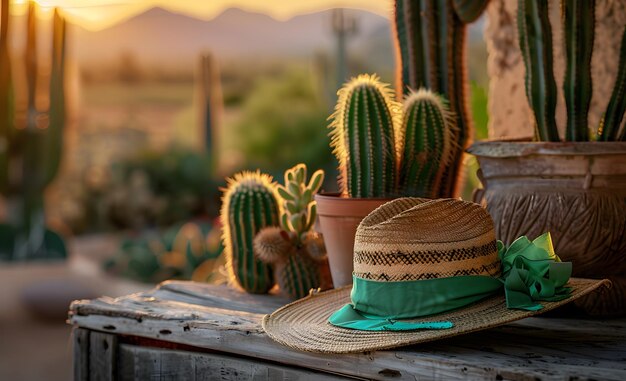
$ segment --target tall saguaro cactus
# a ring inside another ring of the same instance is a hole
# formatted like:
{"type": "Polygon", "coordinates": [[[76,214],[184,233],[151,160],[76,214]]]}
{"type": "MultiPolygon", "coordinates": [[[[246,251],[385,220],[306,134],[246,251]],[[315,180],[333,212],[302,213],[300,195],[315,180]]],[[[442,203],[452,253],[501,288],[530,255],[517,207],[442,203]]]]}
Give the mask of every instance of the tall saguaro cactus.
{"type": "Polygon", "coordinates": [[[217,147],[215,143],[219,129],[219,124],[223,108],[223,104],[220,77],[217,60],[211,54],[207,53],[200,56],[197,78],[198,92],[198,99],[200,128],[203,141],[203,148],[210,153],[213,160],[213,167],[217,166],[216,162],[218,155],[216,151],[217,147]]]}
{"type": "Polygon", "coordinates": [[[279,206],[274,183],[271,177],[258,172],[242,172],[227,180],[228,184],[224,194],[222,203],[221,218],[223,233],[222,238],[225,250],[227,264],[226,265],[231,282],[236,283],[247,292],[256,293],[266,293],[273,287],[274,281],[271,267],[257,259],[254,254],[253,240],[256,234],[264,227],[279,225],[279,206]]]}
{"type": "Polygon", "coordinates": [[[65,256],[65,248],[60,237],[50,231],[46,230],[43,209],[43,192],[57,175],[62,155],[63,131],[65,124],[65,93],[64,89],[66,25],[59,12],[54,10],[50,81],[47,97],[49,106],[47,110],[40,110],[38,99],[44,95],[38,92],[38,84],[40,67],[37,55],[37,37],[36,7],[34,2],[29,3],[26,27],[26,47],[24,64],[26,76],[26,115],[21,119],[24,123],[19,126],[13,116],[15,111],[8,45],[8,1],[2,1],[2,23],[0,41],[0,94],[2,125],[0,129],[0,138],[2,142],[0,149],[0,190],[8,202],[10,223],[2,228],[11,230],[13,239],[10,243],[2,241],[0,257],[22,260],[26,259],[65,256]]]}
{"type": "Polygon", "coordinates": [[[477,19],[488,3],[488,0],[396,0],[394,22],[399,63],[397,74],[397,85],[398,99],[409,93],[411,89],[426,88],[445,97],[449,101],[451,110],[456,116],[458,146],[455,151],[452,164],[443,176],[438,195],[450,197],[456,192],[458,178],[457,173],[461,164],[463,152],[472,135],[472,122],[467,103],[468,93],[467,87],[466,44],[467,24],[477,19]]]}
{"type": "Polygon", "coordinates": [[[13,124],[14,120],[14,109],[13,88],[11,74],[11,65],[8,44],[9,4],[9,0],[2,0],[0,4],[0,97],[0,184],[3,194],[5,194],[9,179],[8,168],[9,170],[9,143],[15,131],[13,124]]]}
{"type": "Polygon", "coordinates": [[[331,144],[339,161],[341,174],[340,187],[343,193],[356,198],[379,197],[389,197],[395,193],[397,182],[397,162],[396,158],[397,142],[395,129],[398,104],[392,100],[391,90],[379,82],[377,76],[361,75],[352,80],[338,92],[339,97],[331,126],[331,144]]]}

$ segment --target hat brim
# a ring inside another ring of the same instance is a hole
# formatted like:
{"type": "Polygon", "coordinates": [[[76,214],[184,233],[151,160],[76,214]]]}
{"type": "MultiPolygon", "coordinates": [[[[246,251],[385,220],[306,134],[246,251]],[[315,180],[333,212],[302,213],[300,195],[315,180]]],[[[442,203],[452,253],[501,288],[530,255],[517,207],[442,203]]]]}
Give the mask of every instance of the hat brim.
{"type": "Polygon", "coordinates": [[[571,278],[567,286],[572,289],[571,296],[567,299],[555,302],[540,302],[545,307],[538,311],[531,311],[507,309],[503,294],[490,297],[463,308],[418,319],[411,319],[406,321],[419,322],[438,321],[443,320],[453,322],[454,328],[442,330],[386,331],[363,331],[337,327],[327,322],[332,313],[350,302],[350,286],[312,295],[289,304],[264,317],[262,324],[264,330],[274,340],[289,347],[302,351],[322,353],[350,353],[386,349],[447,338],[494,327],[552,310],[590,293],[602,286],[610,287],[610,281],[575,278],[571,278]]]}

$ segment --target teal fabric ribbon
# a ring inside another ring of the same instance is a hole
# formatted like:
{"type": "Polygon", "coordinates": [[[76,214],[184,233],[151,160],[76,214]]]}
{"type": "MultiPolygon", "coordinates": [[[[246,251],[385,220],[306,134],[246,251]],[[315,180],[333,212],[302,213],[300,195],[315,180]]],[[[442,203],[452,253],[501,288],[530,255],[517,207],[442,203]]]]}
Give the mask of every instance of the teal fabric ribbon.
{"type": "Polygon", "coordinates": [[[370,331],[400,331],[422,329],[448,329],[454,326],[450,321],[413,322],[397,320],[428,316],[460,308],[495,294],[504,287],[507,308],[535,311],[544,307],[537,301],[557,301],[569,297],[571,290],[565,286],[571,274],[571,263],[562,262],[554,252],[549,232],[531,242],[526,236],[518,238],[508,248],[498,240],[498,253],[502,266],[502,278],[496,278],[485,276],[463,276],[414,281],[386,282],[374,281],[353,277],[353,286],[351,294],[352,303],[346,305],[331,315],[328,322],[338,327],[370,331]]]}
{"type": "Polygon", "coordinates": [[[534,311],[544,308],[538,301],[558,301],[568,298],[571,292],[571,288],[565,287],[572,273],[572,262],[561,262],[560,258],[555,254],[550,233],[545,233],[531,242],[526,236],[519,237],[507,249],[502,242],[498,241],[498,251],[502,266],[502,277],[504,284],[507,306],[509,308],[521,309],[534,311]]]}

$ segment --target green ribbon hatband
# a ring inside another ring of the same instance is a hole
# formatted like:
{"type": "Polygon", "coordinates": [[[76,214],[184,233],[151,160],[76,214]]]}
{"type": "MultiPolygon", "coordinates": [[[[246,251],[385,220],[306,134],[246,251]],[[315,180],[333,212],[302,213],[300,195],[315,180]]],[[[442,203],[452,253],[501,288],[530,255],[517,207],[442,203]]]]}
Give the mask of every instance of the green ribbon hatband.
{"type": "Polygon", "coordinates": [[[367,280],[353,276],[353,286],[351,294],[351,302],[332,314],[328,322],[339,327],[370,331],[401,331],[421,329],[449,329],[455,325],[450,321],[412,322],[398,320],[424,317],[460,308],[500,292],[504,288],[507,308],[534,311],[544,308],[538,301],[558,301],[569,297],[571,290],[565,286],[570,278],[572,267],[570,262],[562,262],[554,252],[549,232],[531,241],[525,235],[517,239],[508,248],[498,240],[498,253],[502,266],[502,278],[497,278],[486,276],[463,276],[413,281],[386,282],[367,280]]]}

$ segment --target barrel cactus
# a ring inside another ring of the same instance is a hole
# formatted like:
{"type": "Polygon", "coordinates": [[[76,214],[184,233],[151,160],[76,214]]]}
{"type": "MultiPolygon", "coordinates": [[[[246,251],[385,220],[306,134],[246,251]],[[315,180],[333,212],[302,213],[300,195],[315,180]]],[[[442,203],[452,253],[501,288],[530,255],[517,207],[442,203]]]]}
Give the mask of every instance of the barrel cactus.
{"type": "Polygon", "coordinates": [[[403,107],[391,100],[389,87],[379,82],[376,76],[362,75],[351,80],[338,92],[339,100],[330,127],[333,147],[340,165],[340,187],[346,197],[365,198],[405,196],[437,198],[449,172],[456,159],[456,154],[460,144],[456,119],[444,97],[424,88],[407,93],[403,107]]]}
{"type": "Polygon", "coordinates": [[[300,298],[306,295],[310,289],[318,288],[326,283],[323,275],[327,266],[326,254],[322,238],[312,229],[316,219],[316,203],[313,198],[323,182],[324,173],[320,169],[312,175],[311,180],[307,183],[307,169],[304,164],[300,164],[286,171],[285,176],[285,185],[277,187],[283,206],[280,222],[280,226],[268,227],[261,230],[254,240],[255,253],[260,260],[274,266],[277,281],[283,293],[293,298],[300,298]]]}
{"type": "Polygon", "coordinates": [[[454,159],[454,154],[457,147],[454,118],[445,100],[428,90],[422,88],[416,92],[411,92],[404,102],[404,112],[402,126],[404,141],[400,162],[400,193],[407,196],[425,197],[436,198],[445,171],[454,159]]]}
{"type": "Polygon", "coordinates": [[[377,76],[364,74],[354,78],[338,91],[338,100],[331,124],[331,143],[340,166],[340,189],[347,196],[360,198],[389,197],[395,194],[397,183],[397,163],[396,154],[399,142],[395,130],[400,107],[392,98],[392,92],[388,87],[380,82],[377,76]]]}
{"type": "Polygon", "coordinates": [[[272,269],[269,265],[256,258],[254,254],[253,241],[256,234],[263,228],[269,226],[279,226],[279,205],[274,182],[271,177],[257,172],[242,172],[227,180],[227,187],[224,192],[220,216],[223,230],[222,238],[226,257],[226,266],[231,283],[238,285],[247,292],[256,293],[267,293],[274,285],[272,269]]]}

